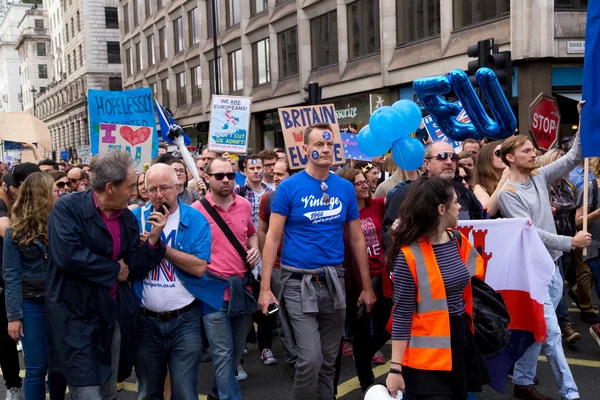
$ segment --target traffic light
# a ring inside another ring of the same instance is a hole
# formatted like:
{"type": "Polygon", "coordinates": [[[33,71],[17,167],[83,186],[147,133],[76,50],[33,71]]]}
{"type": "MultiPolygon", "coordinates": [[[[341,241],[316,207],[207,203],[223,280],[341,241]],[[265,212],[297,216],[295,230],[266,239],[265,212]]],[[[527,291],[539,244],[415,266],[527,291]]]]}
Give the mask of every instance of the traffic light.
{"type": "Polygon", "coordinates": [[[487,61],[487,66],[495,72],[499,82],[507,96],[508,99],[512,98],[512,77],[513,71],[512,66],[511,51],[506,51],[498,52],[497,47],[493,54],[489,55],[487,61]]]}
{"type": "Polygon", "coordinates": [[[475,86],[477,86],[477,82],[475,76],[475,74],[479,68],[485,67],[487,66],[488,58],[492,53],[493,42],[489,39],[480,41],[475,45],[472,45],[467,48],[467,53],[469,57],[474,57],[478,60],[473,60],[468,62],[467,76],[469,74],[471,83],[475,86]]]}
{"type": "Polygon", "coordinates": [[[304,91],[308,93],[305,95],[303,100],[309,104],[307,105],[317,105],[321,103],[321,99],[322,89],[317,82],[311,82],[306,86],[304,87],[304,91]]]}

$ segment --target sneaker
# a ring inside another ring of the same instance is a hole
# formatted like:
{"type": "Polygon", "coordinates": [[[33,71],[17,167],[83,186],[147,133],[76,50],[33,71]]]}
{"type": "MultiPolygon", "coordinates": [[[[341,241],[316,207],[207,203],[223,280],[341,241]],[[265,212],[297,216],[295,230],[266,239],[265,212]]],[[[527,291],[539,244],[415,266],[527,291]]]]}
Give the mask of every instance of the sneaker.
{"type": "Polygon", "coordinates": [[[572,324],[571,323],[567,323],[562,326],[561,325],[561,330],[563,339],[565,339],[568,344],[572,344],[580,340],[581,340],[581,335],[572,328],[572,324]]]}
{"type": "Polygon", "coordinates": [[[244,371],[243,367],[241,364],[237,366],[237,370],[236,377],[237,381],[243,381],[247,379],[248,378],[248,374],[244,371]]]}
{"type": "Polygon", "coordinates": [[[519,399],[532,400],[552,400],[552,399],[537,392],[536,388],[532,385],[514,385],[514,397],[519,399]]]}
{"type": "Polygon", "coordinates": [[[249,353],[248,349],[246,347],[243,352],[242,356],[247,356],[249,353]]]}
{"type": "Polygon", "coordinates": [[[210,392],[207,396],[207,400],[219,400],[219,398],[211,393],[210,392]]]}
{"type": "Polygon", "coordinates": [[[600,324],[596,324],[589,328],[589,332],[599,345],[600,345],[600,324]]]}
{"type": "Polygon", "coordinates": [[[270,349],[266,348],[262,350],[261,358],[262,360],[265,365],[274,365],[278,363],[278,361],[273,355],[270,349]]]}
{"type": "Polygon", "coordinates": [[[382,352],[378,350],[372,358],[372,363],[376,365],[382,365],[386,363],[386,360],[382,352]]]}
{"type": "Polygon", "coordinates": [[[125,383],[123,382],[117,382],[117,391],[119,392],[124,390],[125,388],[125,383]]]}
{"type": "Polygon", "coordinates": [[[349,357],[353,356],[353,345],[351,341],[347,339],[344,339],[343,341],[342,350],[342,354],[349,357]]]}
{"type": "Polygon", "coordinates": [[[18,352],[22,352],[23,348],[22,343],[20,340],[17,344],[17,350],[18,352]]]}
{"type": "Polygon", "coordinates": [[[23,397],[22,388],[16,388],[12,387],[14,388],[7,389],[6,396],[6,400],[22,400],[23,397]]]}

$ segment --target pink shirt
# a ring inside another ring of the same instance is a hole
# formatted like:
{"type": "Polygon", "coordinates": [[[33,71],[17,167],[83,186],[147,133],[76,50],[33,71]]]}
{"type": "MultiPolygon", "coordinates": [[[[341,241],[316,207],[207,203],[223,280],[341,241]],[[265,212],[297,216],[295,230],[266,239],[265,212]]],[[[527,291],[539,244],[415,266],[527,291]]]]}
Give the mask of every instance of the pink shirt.
{"type": "MultiPolygon", "coordinates": [[[[120,219],[123,214],[122,210],[114,213],[109,217],[106,216],[104,212],[100,209],[94,193],[92,193],[95,205],[104,223],[112,238],[113,244],[113,251],[112,260],[116,261],[120,251],[121,239],[120,223],[120,219]]],[[[117,295],[118,282],[116,280],[113,287],[108,291],[112,298],[116,299],[117,295]]]]}
{"type": "MultiPolygon", "coordinates": [[[[238,253],[222,231],[205,209],[200,202],[196,201],[192,206],[203,214],[209,223],[211,228],[211,262],[207,267],[213,274],[226,278],[236,276],[242,280],[249,271],[244,260],[242,260],[238,253]]],[[[248,238],[254,235],[256,231],[252,221],[252,210],[249,202],[242,197],[233,194],[234,200],[229,209],[225,210],[214,202],[211,191],[205,196],[209,203],[213,206],[229,227],[245,249],[248,249],[248,238]]],[[[224,300],[229,300],[229,289],[226,289],[224,300]]]]}

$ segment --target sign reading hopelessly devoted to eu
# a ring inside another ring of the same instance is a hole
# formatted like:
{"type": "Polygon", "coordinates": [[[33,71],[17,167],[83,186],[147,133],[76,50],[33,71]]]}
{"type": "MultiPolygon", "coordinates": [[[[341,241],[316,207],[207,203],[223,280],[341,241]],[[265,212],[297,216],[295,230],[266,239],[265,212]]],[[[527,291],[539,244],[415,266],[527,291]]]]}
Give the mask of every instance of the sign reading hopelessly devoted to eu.
{"type": "Polygon", "coordinates": [[[327,123],[331,125],[333,137],[335,141],[333,155],[333,164],[343,164],[345,161],[344,151],[341,138],[334,105],[328,104],[326,105],[302,106],[278,109],[288,158],[291,169],[298,169],[305,168],[308,163],[308,154],[303,153],[302,146],[304,142],[304,131],[309,125],[320,123],[327,123]]]}
{"type": "Polygon", "coordinates": [[[137,126],[121,125],[109,123],[100,123],[100,134],[99,153],[104,153],[117,150],[123,150],[129,153],[133,159],[134,169],[139,172],[143,172],[143,164],[151,162],[152,132],[152,128],[144,126],[137,126]]]}
{"type": "Polygon", "coordinates": [[[152,93],[150,88],[137,89],[120,91],[111,91],[88,89],[88,105],[90,140],[91,154],[95,155],[99,153],[101,131],[100,130],[100,124],[107,123],[137,127],[148,127],[150,130],[150,147],[151,153],[147,155],[150,158],[157,156],[158,148],[158,140],[154,110],[154,103],[152,93]]]}
{"type": "Polygon", "coordinates": [[[212,95],[211,118],[208,139],[208,148],[213,151],[226,151],[232,153],[247,153],[248,134],[250,117],[251,98],[247,97],[212,95]]]}

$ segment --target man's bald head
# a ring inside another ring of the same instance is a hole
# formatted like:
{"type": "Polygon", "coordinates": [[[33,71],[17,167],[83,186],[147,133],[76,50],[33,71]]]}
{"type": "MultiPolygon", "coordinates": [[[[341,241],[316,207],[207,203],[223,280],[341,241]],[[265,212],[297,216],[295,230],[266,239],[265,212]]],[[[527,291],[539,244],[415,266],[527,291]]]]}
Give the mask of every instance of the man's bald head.
{"type": "Polygon", "coordinates": [[[146,187],[149,181],[157,181],[159,185],[163,184],[170,185],[177,184],[177,176],[175,170],[169,165],[160,163],[152,166],[148,169],[145,175],[146,187]]]}

